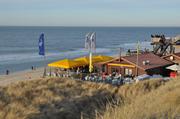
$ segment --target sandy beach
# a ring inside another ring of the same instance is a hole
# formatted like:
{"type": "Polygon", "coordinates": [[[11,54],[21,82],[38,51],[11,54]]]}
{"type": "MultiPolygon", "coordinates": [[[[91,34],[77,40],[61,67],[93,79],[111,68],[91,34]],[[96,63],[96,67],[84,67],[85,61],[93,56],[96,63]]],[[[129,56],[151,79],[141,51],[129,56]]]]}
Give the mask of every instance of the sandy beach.
{"type": "Polygon", "coordinates": [[[8,75],[0,75],[0,86],[6,86],[6,85],[20,81],[26,80],[29,81],[27,80],[32,80],[42,78],[43,74],[44,68],[38,68],[35,70],[26,70],[13,73],[11,73],[8,75]]]}
{"type": "MultiPolygon", "coordinates": [[[[29,70],[31,69],[22,71],[10,73],[9,75],[0,75],[0,86],[5,86],[9,84],[19,82],[17,81],[22,81],[26,80],[26,81],[38,79],[42,78],[44,70],[44,67],[40,67],[42,68],[38,68],[35,70],[29,70]]],[[[176,47],[176,52],[175,50],[176,54],[178,52],[180,52],[180,48],[178,47],[176,47]]],[[[123,51],[121,55],[124,56],[125,56],[126,53],[124,52],[123,51]]],[[[119,57],[119,53],[118,55],[115,55],[113,56],[114,58],[119,57]]],[[[47,70],[48,72],[48,67],[47,70]]]]}

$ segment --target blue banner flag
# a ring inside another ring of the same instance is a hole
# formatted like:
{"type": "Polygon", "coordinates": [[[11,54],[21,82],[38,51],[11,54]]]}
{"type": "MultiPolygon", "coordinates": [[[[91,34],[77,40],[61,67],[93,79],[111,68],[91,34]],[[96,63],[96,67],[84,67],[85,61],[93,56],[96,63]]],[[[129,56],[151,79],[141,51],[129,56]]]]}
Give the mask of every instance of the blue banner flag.
{"type": "Polygon", "coordinates": [[[39,48],[39,55],[41,55],[45,56],[45,49],[44,38],[44,34],[42,33],[39,38],[39,44],[38,42],[39,48]]]}

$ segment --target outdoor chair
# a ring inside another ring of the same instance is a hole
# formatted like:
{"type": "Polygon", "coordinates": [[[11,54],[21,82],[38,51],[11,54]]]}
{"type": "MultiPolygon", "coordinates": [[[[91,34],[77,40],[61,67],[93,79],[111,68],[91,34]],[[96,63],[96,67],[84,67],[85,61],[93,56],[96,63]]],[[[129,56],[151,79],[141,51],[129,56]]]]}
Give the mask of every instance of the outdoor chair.
{"type": "Polygon", "coordinates": [[[102,80],[103,82],[102,77],[99,77],[97,81],[98,82],[102,82],[102,80]]]}
{"type": "Polygon", "coordinates": [[[107,83],[111,84],[112,82],[112,78],[110,77],[108,77],[105,79],[105,83],[107,83]]]}
{"type": "Polygon", "coordinates": [[[112,85],[118,85],[118,80],[117,79],[113,79],[112,81],[112,85]]]}

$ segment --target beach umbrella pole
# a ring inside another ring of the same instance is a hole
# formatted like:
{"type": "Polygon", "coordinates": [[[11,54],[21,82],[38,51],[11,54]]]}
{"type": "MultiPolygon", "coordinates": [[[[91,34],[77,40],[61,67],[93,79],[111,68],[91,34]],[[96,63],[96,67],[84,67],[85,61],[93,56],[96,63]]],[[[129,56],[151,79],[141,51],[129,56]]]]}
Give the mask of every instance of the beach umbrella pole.
{"type": "Polygon", "coordinates": [[[91,74],[93,69],[92,62],[92,51],[90,49],[89,58],[89,71],[91,74]]]}

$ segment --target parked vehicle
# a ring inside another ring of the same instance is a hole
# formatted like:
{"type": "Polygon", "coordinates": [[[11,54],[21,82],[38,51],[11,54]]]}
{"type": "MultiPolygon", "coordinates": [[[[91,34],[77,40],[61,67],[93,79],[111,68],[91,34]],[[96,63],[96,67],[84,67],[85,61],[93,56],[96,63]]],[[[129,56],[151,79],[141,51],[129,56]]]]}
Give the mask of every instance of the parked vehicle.
{"type": "Polygon", "coordinates": [[[144,80],[146,80],[150,78],[150,76],[146,74],[145,74],[135,77],[135,81],[138,82],[144,80]]]}

